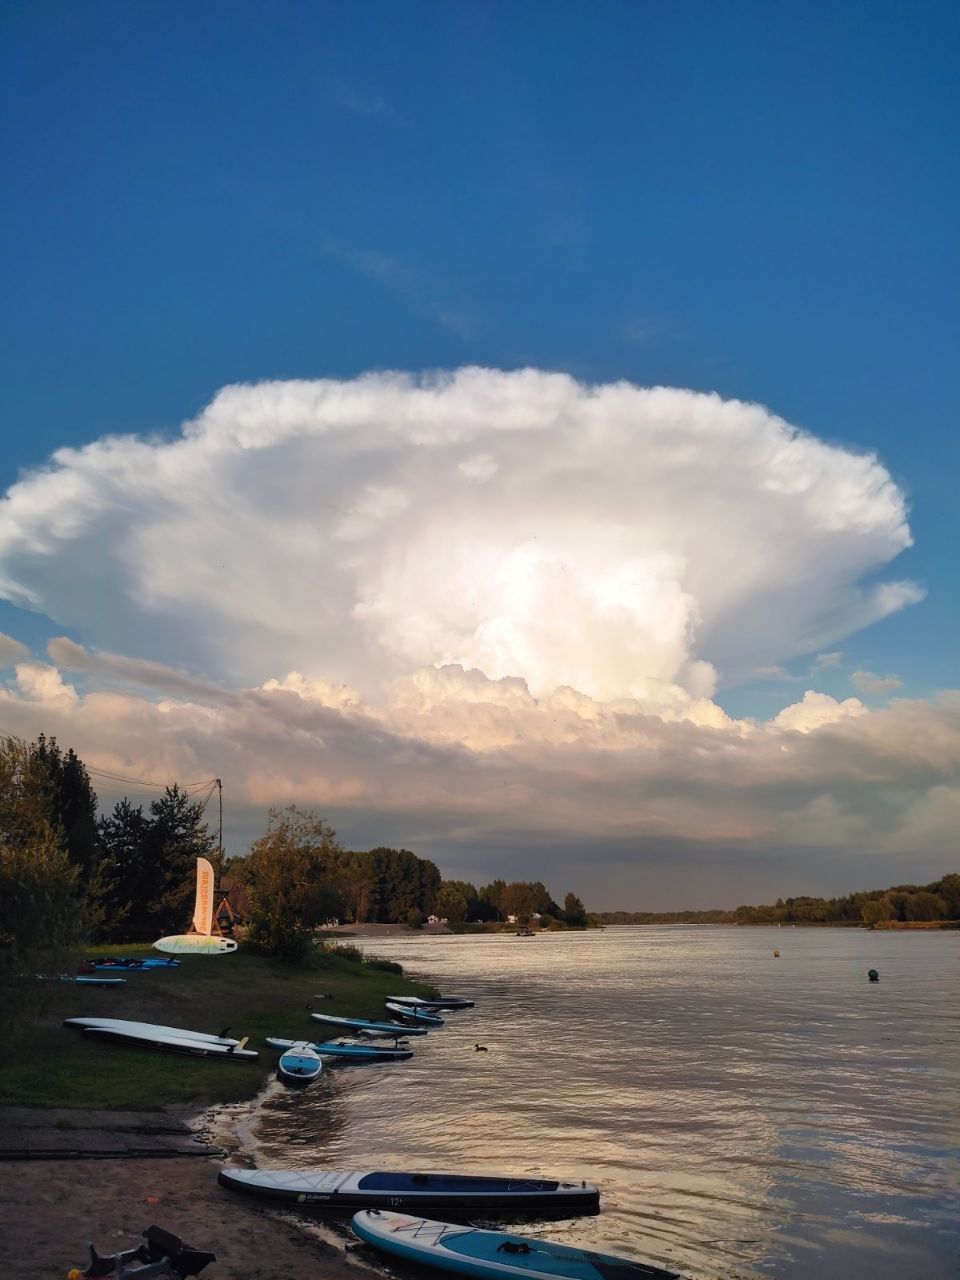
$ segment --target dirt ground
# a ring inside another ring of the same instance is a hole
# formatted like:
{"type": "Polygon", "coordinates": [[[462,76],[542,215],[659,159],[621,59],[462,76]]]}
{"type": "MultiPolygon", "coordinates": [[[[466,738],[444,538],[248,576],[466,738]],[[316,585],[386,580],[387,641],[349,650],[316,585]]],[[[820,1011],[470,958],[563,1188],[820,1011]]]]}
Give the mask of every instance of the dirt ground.
{"type": "Polygon", "coordinates": [[[208,1158],[169,1158],[159,1159],[10,1160],[0,1163],[0,1275],[21,1280],[64,1280],[70,1268],[87,1266],[87,1241],[92,1241],[103,1254],[140,1244],[142,1230],[154,1224],[174,1232],[195,1248],[212,1250],[218,1259],[204,1270],[201,1280],[361,1280],[375,1272],[368,1266],[276,1214],[219,1187],[216,1180],[219,1163],[208,1158]]]}

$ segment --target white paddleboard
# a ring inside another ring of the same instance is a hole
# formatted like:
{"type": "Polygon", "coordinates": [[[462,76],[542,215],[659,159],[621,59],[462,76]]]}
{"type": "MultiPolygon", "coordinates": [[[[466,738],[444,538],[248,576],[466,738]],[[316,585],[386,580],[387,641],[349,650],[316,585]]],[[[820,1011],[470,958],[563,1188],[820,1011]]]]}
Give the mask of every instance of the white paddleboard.
{"type": "Polygon", "coordinates": [[[208,935],[194,934],[169,935],[152,943],[154,949],[165,953],[172,954],[212,955],[236,951],[239,943],[232,939],[208,935]]]}
{"type": "Polygon", "coordinates": [[[111,1030],[127,1032],[154,1033],[218,1044],[228,1047],[237,1045],[239,1041],[229,1037],[140,1021],[95,1017],[72,1017],[64,1020],[64,1026],[82,1030],[111,1030]]]}
{"type": "Polygon", "coordinates": [[[133,1030],[114,1027],[90,1027],[83,1029],[83,1034],[92,1038],[100,1038],[131,1044],[141,1044],[149,1047],[196,1056],[225,1058],[230,1060],[248,1062],[257,1060],[258,1052],[241,1047],[243,1042],[231,1045],[209,1040],[202,1040],[188,1035],[171,1035],[149,1030],[133,1030]]]}

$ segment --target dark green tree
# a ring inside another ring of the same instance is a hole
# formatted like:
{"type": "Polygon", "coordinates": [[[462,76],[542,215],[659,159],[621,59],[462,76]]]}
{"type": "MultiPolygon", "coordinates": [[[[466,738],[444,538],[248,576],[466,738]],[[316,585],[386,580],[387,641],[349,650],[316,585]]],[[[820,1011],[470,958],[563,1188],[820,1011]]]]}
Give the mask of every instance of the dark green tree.
{"type": "Polygon", "coordinates": [[[27,744],[16,738],[0,738],[0,1024],[8,1035],[25,1003],[35,1006],[44,994],[34,975],[71,969],[86,934],[88,920],[86,900],[79,886],[79,872],[67,856],[61,827],[55,820],[52,805],[53,781],[46,765],[27,744]]]}
{"type": "Polygon", "coordinates": [[[582,901],[573,892],[568,892],[565,897],[562,917],[568,925],[580,927],[585,926],[587,922],[586,910],[582,901]]]}
{"type": "Polygon", "coordinates": [[[102,854],[98,832],[98,800],[85,765],[70,747],[65,753],[54,738],[47,739],[42,733],[30,749],[32,757],[45,769],[49,779],[50,809],[52,821],[62,829],[64,845],[68,858],[78,870],[80,886],[94,897],[98,896],[102,854]]]}
{"type": "Polygon", "coordinates": [[[336,876],[345,852],[336,840],[334,830],[314,815],[291,806],[285,810],[270,810],[266,833],[252,847],[242,867],[250,906],[250,942],[265,952],[294,963],[301,962],[309,952],[315,928],[328,919],[341,916],[344,908],[344,896],[336,876]]]}
{"type": "Polygon", "coordinates": [[[140,806],[135,807],[125,798],[116,804],[111,814],[99,820],[99,837],[104,859],[102,880],[104,886],[102,919],[97,934],[106,941],[121,941],[135,930],[140,930],[133,935],[146,939],[149,929],[145,914],[138,915],[140,901],[151,894],[154,869],[147,864],[149,822],[140,806]]]}
{"type": "Polygon", "coordinates": [[[188,929],[196,888],[196,858],[212,856],[217,844],[204,819],[203,804],[192,800],[175,784],[166,788],[163,797],[150,803],[150,811],[131,887],[133,891],[128,920],[128,936],[145,940],[188,929]]]}

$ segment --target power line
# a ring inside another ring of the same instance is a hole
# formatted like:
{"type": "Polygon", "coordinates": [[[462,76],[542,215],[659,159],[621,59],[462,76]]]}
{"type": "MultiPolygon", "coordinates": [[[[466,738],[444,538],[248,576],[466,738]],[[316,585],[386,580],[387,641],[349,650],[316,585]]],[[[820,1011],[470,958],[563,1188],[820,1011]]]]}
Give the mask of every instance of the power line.
{"type": "MultiPolygon", "coordinates": [[[[165,790],[172,784],[168,782],[158,782],[137,778],[133,778],[107,771],[86,766],[88,773],[92,776],[139,786],[155,788],[165,790]]],[[[198,790],[208,786],[215,786],[217,780],[212,778],[182,784],[183,791],[191,788],[198,790]]]]}

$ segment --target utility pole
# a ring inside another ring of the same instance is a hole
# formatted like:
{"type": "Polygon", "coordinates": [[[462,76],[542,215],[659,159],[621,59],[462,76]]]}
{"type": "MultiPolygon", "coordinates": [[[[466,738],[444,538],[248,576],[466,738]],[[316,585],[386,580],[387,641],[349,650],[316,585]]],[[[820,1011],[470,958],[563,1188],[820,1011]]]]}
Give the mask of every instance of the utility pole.
{"type": "Polygon", "coordinates": [[[218,792],[218,808],[219,812],[218,831],[218,855],[216,873],[216,894],[221,892],[220,884],[222,876],[224,856],[223,847],[223,787],[222,780],[218,777],[215,781],[218,792]]]}

